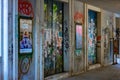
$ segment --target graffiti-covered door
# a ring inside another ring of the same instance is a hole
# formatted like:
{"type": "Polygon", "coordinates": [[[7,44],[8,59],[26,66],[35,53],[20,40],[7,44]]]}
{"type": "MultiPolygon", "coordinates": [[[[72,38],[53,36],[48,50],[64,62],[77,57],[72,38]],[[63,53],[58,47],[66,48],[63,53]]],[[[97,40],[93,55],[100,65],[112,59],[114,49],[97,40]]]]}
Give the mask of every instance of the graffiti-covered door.
{"type": "Polygon", "coordinates": [[[44,22],[45,26],[44,35],[44,47],[43,45],[44,49],[44,75],[45,77],[50,75],[58,73],[63,72],[63,40],[62,42],[63,38],[63,33],[62,35],[63,27],[63,3],[55,1],[49,0],[44,0],[44,14],[45,12],[44,20],[45,24],[44,22]]]}
{"type": "Polygon", "coordinates": [[[90,65],[95,64],[97,59],[96,60],[97,56],[96,58],[97,54],[97,49],[96,44],[97,44],[96,40],[97,32],[97,12],[90,10],[88,10],[88,64],[90,65]]]}

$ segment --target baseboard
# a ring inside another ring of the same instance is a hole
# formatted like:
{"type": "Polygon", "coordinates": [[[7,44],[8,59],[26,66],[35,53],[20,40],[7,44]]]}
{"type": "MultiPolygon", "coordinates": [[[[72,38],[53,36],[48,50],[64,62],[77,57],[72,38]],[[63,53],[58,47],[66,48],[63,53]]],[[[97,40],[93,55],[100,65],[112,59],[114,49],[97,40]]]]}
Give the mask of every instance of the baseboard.
{"type": "Polygon", "coordinates": [[[68,72],[64,73],[56,74],[55,75],[49,76],[44,79],[45,80],[59,80],[63,78],[66,78],[70,76],[68,72]]]}
{"type": "Polygon", "coordinates": [[[88,69],[89,70],[95,69],[101,67],[101,64],[93,64],[95,65],[90,65],[88,69]]]}

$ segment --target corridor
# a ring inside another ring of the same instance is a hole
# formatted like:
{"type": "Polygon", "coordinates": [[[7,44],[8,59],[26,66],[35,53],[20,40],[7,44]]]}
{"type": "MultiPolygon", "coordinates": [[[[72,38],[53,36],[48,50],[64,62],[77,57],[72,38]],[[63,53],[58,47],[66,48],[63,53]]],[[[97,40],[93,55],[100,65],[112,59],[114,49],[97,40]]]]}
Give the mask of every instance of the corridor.
{"type": "Polygon", "coordinates": [[[118,65],[114,65],[100,68],[96,69],[83,73],[79,75],[64,79],[61,80],[120,80],[120,64],[116,64],[118,65]]]}
{"type": "Polygon", "coordinates": [[[120,0],[0,0],[0,80],[120,80],[120,0]],[[111,65],[112,63],[117,65],[111,65]]]}

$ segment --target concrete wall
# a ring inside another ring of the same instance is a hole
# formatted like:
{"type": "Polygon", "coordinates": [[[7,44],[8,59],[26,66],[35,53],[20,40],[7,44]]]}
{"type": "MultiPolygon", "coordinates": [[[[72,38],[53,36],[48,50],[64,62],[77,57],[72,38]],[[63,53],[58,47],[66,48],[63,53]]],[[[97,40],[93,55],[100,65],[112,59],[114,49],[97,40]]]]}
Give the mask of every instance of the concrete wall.
{"type": "MultiPolygon", "coordinates": [[[[34,43],[33,48],[34,49],[33,54],[31,60],[30,67],[29,71],[25,74],[20,74],[20,76],[19,76],[21,80],[34,80],[34,79],[38,80],[42,80],[44,75],[44,71],[40,69],[44,69],[44,64],[42,60],[43,60],[42,47],[42,40],[44,39],[40,38],[44,36],[41,33],[43,32],[39,30],[42,30],[41,25],[43,28],[43,22],[42,24],[43,16],[41,19],[41,17],[40,1],[36,2],[38,1],[30,0],[31,3],[33,7],[34,16],[33,23],[33,43],[34,43]],[[36,7],[37,4],[37,9],[36,7]]],[[[102,10],[101,13],[101,28],[100,26],[101,32],[98,33],[101,34],[101,49],[102,47],[101,54],[102,58],[101,60],[101,64],[106,65],[110,64],[112,61],[112,54],[110,50],[110,38],[113,36],[113,27],[115,27],[114,18],[113,13],[105,10],[102,10]],[[109,32],[105,32],[105,29],[109,30],[107,31],[109,32]],[[106,47],[103,46],[106,45],[106,47]]],[[[83,72],[85,68],[84,64],[85,65],[87,61],[85,61],[85,57],[83,56],[88,55],[85,52],[85,46],[84,48],[86,41],[85,43],[84,36],[86,35],[85,32],[86,29],[84,29],[85,26],[83,25],[83,46],[82,50],[76,50],[75,45],[75,27],[76,26],[72,26],[72,31],[73,32],[69,31],[71,35],[70,38],[69,38],[72,44],[73,45],[69,45],[72,49],[73,53],[70,52],[71,54],[63,54],[65,55],[64,58],[65,58],[64,63],[67,63],[64,66],[64,70],[67,71],[69,71],[71,68],[72,66],[72,72],[73,74],[77,74],[83,72]],[[72,63],[68,61],[72,60],[71,58],[73,58],[73,60],[72,63]],[[72,54],[74,55],[72,57],[71,53],[72,54]],[[71,37],[72,35],[72,39],[71,37]],[[71,64],[73,65],[70,65],[71,64]]],[[[12,6],[13,0],[9,0],[9,19],[8,17],[9,23],[9,58],[9,79],[12,80],[13,78],[13,24],[13,12],[12,14],[13,8],[12,6]]],[[[75,0],[74,3],[71,3],[74,5],[74,9],[73,11],[74,15],[70,17],[75,17],[74,16],[77,11],[78,12],[84,15],[84,4],[78,0],[75,0]]],[[[65,7],[64,7],[66,12],[65,13],[65,20],[67,20],[68,26],[70,25],[68,19],[69,16],[67,14],[71,15],[68,13],[66,13],[69,5],[67,3],[65,7]]],[[[18,38],[18,26],[16,26],[15,31],[16,36],[14,37],[18,38]]],[[[1,79],[2,71],[2,67],[0,66],[0,80],[3,80],[1,79]]],[[[27,15],[23,15],[19,14],[14,17],[25,16],[27,15]]],[[[3,65],[2,64],[2,58],[0,58],[0,65],[3,65]]],[[[17,65],[18,68],[18,62],[16,60],[15,64],[17,65]]],[[[73,20],[74,23],[74,19],[72,18],[72,21],[70,19],[71,23],[73,20]]],[[[20,59],[17,55],[16,59],[17,58],[18,58],[20,62],[20,59]]],[[[18,54],[17,50],[14,54],[18,54]]],[[[84,20],[88,21],[87,20],[86,17],[84,20]]],[[[114,44],[112,43],[111,43],[112,46],[114,44]]],[[[18,74],[16,73],[14,73],[14,74],[18,74]]],[[[14,42],[15,43],[18,41],[14,42]]],[[[70,12],[69,10],[68,12],[70,12]]],[[[75,23],[73,24],[75,25],[75,23]]],[[[17,43],[16,45],[18,45],[17,43]]],[[[17,21],[17,18],[16,19],[17,21]]]]}
{"type": "MultiPolygon", "coordinates": [[[[32,14],[28,15],[24,14],[25,13],[17,12],[19,13],[18,18],[21,16],[29,17],[33,17],[32,21],[33,19],[33,23],[32,28],[33,26],[32,30],[33,28],[32,32],[33,30],[32,34],[33,38],[33,53],[29,55],[27,54],[22,55],[18,55],[18,65],[17,63],[18,67],[18,79],[23,80],[34,80],[35,78],[35,56],[34,58],[35,54],[34,49],[35,49],[35,45],[34,44],[37,44],[37,42],[34,43],[35,38],[34,35],[37,35],[37,31],[35,31],[35,22],[36,24],[35,20],[36,12],[35,14],[36,8],[35,4],[37,4],[35,2],[36,0],[35,1],[31,0],[29,1],[28,1],[32,6],[33,16],[32,14]],[[20,69],[24,68],[23,67],[22,62],[23,60],[24,62],[25,58],[29,60],[30,61],[29,66],[30,64],[29,69],[26,73],[22,73],[20,69]]],[[[19,36],[18,37],[19,39],[19,36]]]]}
{"type": "MultiPolygon", "coordinates": [[[[84,70],[84,63],[85,65],[84,57],[85,53],[84,52],[84,45],[85,41],[84,43],[84,37],[83,39],[84,33],[83,35],[84,31],[84,27],[83,24],[82,25],[82,30],[83,28],[82,32],[83,30],[82,35],[82,39],[83,37],[82,44],[82,49],[76,49],[75,45],[76,47],[75,36],[75,32],[76,34],[75,30],[75,26],[76,22],[75,21],[75,17],[77,13],[81,15],[85,15],[83,13],[83,7],[84,9],[83,3],[79,2],[81,1],[75,0],[74,3],[74,17],[73,15],[74,19],[73,22],[74,20],[74,27],[72,31],[73,31],[72,34],[72,38],[73,42],[72,40],[73,46],[74,46],[72,50],[74,51],[73,55],[74,53],[73,60],[73,74],[77,74],[83,72],[84,70]]],[[[82,23],[81,21],[83,21],[78,19],[77,21],[79,21],[76,23],[82,23]]]]}
{"type": "Polygon", "coordinates": [[[63,20],[64,24],[64,36],[65,34],[64,39],[64,71],[68,71],[67,72],[69,71],[69,65],[70,67],[69,62],[70,59],[69,58],[69,52],[70,54],[69,49],[69,39],[70,41],[69,37],[70,39],[69,34],[69,24],[68,26],[69,22],[69,8],[68,3],[64,3],[64,22],[63,20]],[[65,31],[68,30],[67,32],[65,31]]]}
{"type": "Polygon", "coordinates": [[[13,79],[12,75],[13,77],[13,23],[12,25],[13,21],[13,5],[12,7],[13,3],[13,0],[9,0],[9,5],[8,3],[9,7],[8,11],[9,9],[8,14],[8,23],[9,27],[8,32],[9,36],[8,37],[8,41],[9,45],[8,43],[9,50],[7,51],[9,51],[8,56],[8,63],[9,67],[8,68],[9,72],[8,70],[9,76],[8,80],[9,79],[12,80],[13,79]]]}
{"type": "MultiPolygon", "coordinates": [[[[13,57],[14,59],[13,54],[13,26],[15,23],[13,25],[13,0],[8,0],[8,9],[9,7],[8,12],[8,76],[5,77],[8,77],[9,80],[13,80],[14,79],[13,76],[14,72],[13,74],[13,57]]],[[[0,80],[3,80],[3,73],[6,73],[4,72],[3,72],[4,66],[3,68],[4,65],[3,64],[4,60],[3,62],[4,59],[3,58],[4,54],[2,54],[2,57],[0,57],[0,80]]],[[[3,34],[3,30],[2,33],[3,34]]],[[[2,36],[3,39],[3,35],[2,36]]],[[[3,40],[1,41],[3,42],[3,40]]],[[[1,44],[3,45],[3,43],[1,44]]],[[[3,52],[3,48],[2,51],[3,52]]],[[[3,9],[3,8],[2,7],[2,9],[3,9]]],[[[3,13],[2,14],[3,16],[3,13]]],[[[15,16],[14,15],[14,17],[15,17],[15,16]]],[[[3,22],[3,21],[2,20],[2,22],[3,22]]],[[[2,23],[2,25],[3,25],[3,24],[2,23]]],[[[3,28],[2,27],[2,29],[3,29],[3,28]]],[[[4,35],[4,37],[5,37],[5,36],[4,35]]],[[[7,55],[6,54],[6,56],[7,56],[7,55]]],[[[15,64],[15,63],[14,62],[14,64],[15,64]]],[[[17,73],[17,72],[16,71],[16,73],[17,73]]]]}
{"type": "MultiPolygon", "coordinates": [[[[112,49],[112,47],[110,47],[114,44],[111,42],[110,41],[110,37],[111,39],[113,35],[113,31],[112,30],[115,25],[114,24],[115,20],[114,22],[114,18],[113,13],[99,8],[99,7],[95,9],[94,7],[90,6],[94,10],[99,9],[96,11],[100,12],[98,14],[99,17],[97,18],[99,19],[98,22],[99,22],[98,27],[98,36],[101,36],[101,40],[99,44],[98,42],[98,45],[101,46],[97,48],[98,53],[99,51],[97,58],[98,58],[98,62],[102,65],[107,65],[112,63],[112,50],[110,50],[110,48],[112,49]],[[109,32],[105,32],[105,34],[102,33],[106,30],[104,29],[108,29],[109,32]],[[106,47],[103,46],[106,45],[106,47]],[[105,40],[106,38],[106,42],[105,40]]],[[[85,56],[84,58],[85,54],[87,57],[87,53],[84,53],[85,49],[85,47],[83,47],[82,52],[78,52],[77,54],[80,54],[78,55],[80,56],[76,55],[76,51],[75,47],[71,50],[74,50],[74,57],[73,61],[74,59],[73,65],[74,63],[73,68],[73,73],[77,74],[78,73],[84,71],[85,67],[84,65],[88,64],[86,62],[88,61],[85,61],[85,56]]],[[[83,14],[84,15],[85,15],[84,12],[84,4],[77,0],[75,0],[74,3],[74,13],[77,12],[79,12],[83,14]]],[[[74,27],[72,40],[74,39],[73,44],[74,42],[74,47],[75,45],[75,27],[74,27]]],[[[83,30],[83,32],[87,32],[84,30],[83,30]]],[[[86,21],[87,21],[86,17],[85,20],[86,21]]],[[[86,35],[85,33],[83,34],[86,35]]],[[[85,43],[87,42],[82,42],[85,43]]]]}
{"type": "Polygon", "coordinates": [[[106,65],[110,64],[112,61],[112,54],[110,50],[110,46],[111,46],[114,44],[110,42],[110,38],[112,38],[113,34],[113,30],[112,32],[114,25],[114,18],[113,13],[105,10],[102,10],[102,17],[101,15],[102,19],[101,18],[102,23],[101,21],[102,32],[101,33],[102,37],[101,41],[102,39],[102,46],[101,44],[102,50],[102,56],[103,64],[106,65]]]}

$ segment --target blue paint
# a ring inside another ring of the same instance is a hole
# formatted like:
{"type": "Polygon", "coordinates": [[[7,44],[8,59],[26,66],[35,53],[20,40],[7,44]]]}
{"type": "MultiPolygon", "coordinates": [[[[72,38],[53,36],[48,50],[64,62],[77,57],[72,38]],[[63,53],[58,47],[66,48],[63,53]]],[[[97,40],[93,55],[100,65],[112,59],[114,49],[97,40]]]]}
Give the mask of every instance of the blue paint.
{"type": "Polygon", "coordinates": [[[97,32],[96,28],[97,30],[97,12],[90,10],[88,10],[88,63],[89,65],[94,64],[96,63],[97,49],[96,44],[97,44],[96,40],[97,32]]]}

